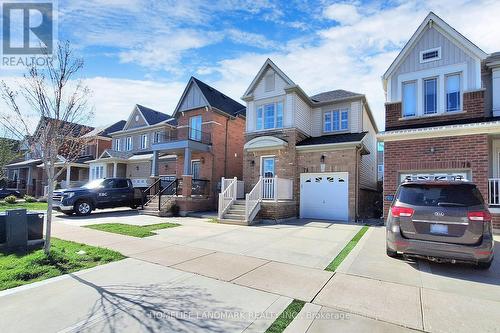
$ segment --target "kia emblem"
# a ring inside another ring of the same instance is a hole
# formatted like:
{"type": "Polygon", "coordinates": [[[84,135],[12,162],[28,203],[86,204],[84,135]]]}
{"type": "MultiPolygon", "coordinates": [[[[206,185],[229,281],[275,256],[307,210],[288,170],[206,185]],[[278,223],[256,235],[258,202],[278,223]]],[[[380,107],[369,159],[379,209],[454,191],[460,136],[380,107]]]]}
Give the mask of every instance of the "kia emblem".
{"type": "Polygon", "coordinates": [[[437,211],[433,213],[435,214],[434,215],[438,217],[443,217],[445,215],[444,212],[437,211]]]}

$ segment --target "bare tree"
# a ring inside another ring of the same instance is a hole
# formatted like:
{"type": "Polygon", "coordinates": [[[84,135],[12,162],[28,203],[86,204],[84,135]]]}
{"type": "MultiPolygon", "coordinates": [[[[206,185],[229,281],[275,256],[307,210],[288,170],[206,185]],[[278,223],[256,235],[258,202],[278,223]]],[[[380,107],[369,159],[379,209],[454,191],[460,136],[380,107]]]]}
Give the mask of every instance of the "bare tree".
{"type": "Polygon", "coordinates": [[[77,76],[78,72],[83,68],[83,59],[76,57],[71,48],[69,42],[58,44],[53,60],[47,61],[44,67],[31,66],[16,90],[12,89],[2,80],[0,87],[0,95],[7,106],[7,110],[0,113],[0,120],[14,135],[23,140],[28,144],[33,155],[42,160],[47,178],[47,200],[48,204],[46,220],[46,234],[44,250],[46,254],[50,253],[51,228],[53,204],[52,199],[55,183],[58,177],[80,153],[83,143],[81,137],[87,129],[78,124],[85,124],[91,119],[93,112],[88,106],[88,98],[90,91],[77,76]],[[35,117],[40,119],[35,131],[29,121],[35,117]],[[23,99],[20,104],[17,99],[23,99]]]}

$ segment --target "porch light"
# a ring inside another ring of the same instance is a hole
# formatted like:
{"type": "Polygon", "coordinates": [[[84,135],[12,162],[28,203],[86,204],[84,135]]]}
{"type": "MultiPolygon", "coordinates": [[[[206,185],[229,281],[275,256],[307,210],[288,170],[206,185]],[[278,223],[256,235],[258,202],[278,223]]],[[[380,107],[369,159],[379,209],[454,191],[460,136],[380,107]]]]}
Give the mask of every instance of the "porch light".
{"type": "Polygon", "coordinates": [[[325,157],[323,154],[320,159],[320,170],[321,172],[325,172],[325,157]]]}
{"type": "Polygon", "coordinates": [[[205,163],[205,159],[206,158],[202,157],[200,159],[201,164],[204,164],[205,163]]]}
{"type": "Polygon", "coordinates": [[[431,147],[430,149],[430,153],[434,154],[436,150],[434,147],[431,147]]]}
{"type": "Polygon", "coordinates": [[[255,164],[255,160],[251,160],[250,163],[251,166],[253,167],[255,164]]]}
{"type": "Polygon", "coordinates": [[[136,169],[138,172],[139,170],[139,166],[137,164],[136,169]]]}

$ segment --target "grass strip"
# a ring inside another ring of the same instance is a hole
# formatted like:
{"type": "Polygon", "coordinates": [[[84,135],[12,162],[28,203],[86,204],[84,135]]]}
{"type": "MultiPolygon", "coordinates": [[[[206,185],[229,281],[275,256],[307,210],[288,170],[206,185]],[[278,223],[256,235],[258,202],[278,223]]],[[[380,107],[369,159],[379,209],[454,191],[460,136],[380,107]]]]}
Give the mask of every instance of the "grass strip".
{"type": "Polygon", "coordinates": [[[115,251],[73,242],[52,238],[50,255],[45,255],[42,249],[32,251],[28,253],[8,253],[0,252],[0,290],[3,290],[70,273],[123,259],[126,257],[115,251]]]}
{"type": "Polygon", "coordinates": [[[272,324],[266,331],[266,333],[279,333],[283,332],[290,323],[291,323],[301,310],[306,302],[294,299],[287,307],[276,319],[272,324]]]}
{"type": "Polygon", "coordinates": [[[20,202],[12,204],[7,203],[3,201],[0,201],[0,211],[4,211],[12,209],[25,209],[30,210],[43,211],[47,210],[47,203],[41,202],[31,202],[33,203],[20,202]]]}
{"type": "Polygon", "coordinates": [[[342,250],[335,258],[325,269],[326,271],[330,271],[334,272],[342,262],[354,248],[359,241],[367,231],[369,227],[367,226],[363,226],[358,232],[351,240],[342,250]]]}
{"type": "Polygon", "coordinates": [[[141,226],[135,225],[116,223],[108,223],[104,224],[98,224],[88,225],[84,227],[107,232],[108,232],[142,238],[152,236],[157,234],[152,231],[161,229],[165,229],[179,226],[179,224],[173,223],[164,223],[148,225],[141,226]]]}

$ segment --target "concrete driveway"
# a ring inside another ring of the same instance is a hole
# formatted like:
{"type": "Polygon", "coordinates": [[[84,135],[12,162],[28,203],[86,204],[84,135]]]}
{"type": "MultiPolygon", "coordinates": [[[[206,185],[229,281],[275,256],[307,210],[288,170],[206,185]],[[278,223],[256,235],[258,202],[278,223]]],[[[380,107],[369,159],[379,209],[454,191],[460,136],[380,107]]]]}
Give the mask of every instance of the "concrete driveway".
{"type": "Polygon", "coordinates": [[[295,221],[288,224],[247,227],[216,224],[197,218],[160,218],[138,215],[131,211],[95,213],[89,218],[56,217],[53,231],[57,237],[115,249],[130,257],[123,261],[61,278],[58,283],[44,282],[0,293],[0,306],[5,319],[0,322],[0,331],[28,331],[41,327],[35,323],[48,322],[47,331],[110,331],[131,328],[135,331],[163,331],[263,332],[294,297],[307,302],[301,313],[288,328],[286,332],[356,332],[360,331],[387,332],[417,331],[438,332],[500,332],[500,255],[489,271],[480,271],[468,266],[442,265],[393,259],[385,255],[385,229],[372,226],[334,274],[323,270],[361,227],[324,221],[295,221]],[[144,225],[167,221],[179,223],[181,227],[159,230],[157,236],[140,239],[79,227],[88,224],[115,222],[144,225]],[[30,305],[44,303],[48,305],[42,309],[30,305]],[[23,322],[19,316],[27,316],[33,320],[23,322]],[[219,318],[200,319],[211,314],[219,318]],[[28,309],[20,314],[19,309],[28,309]]]}

